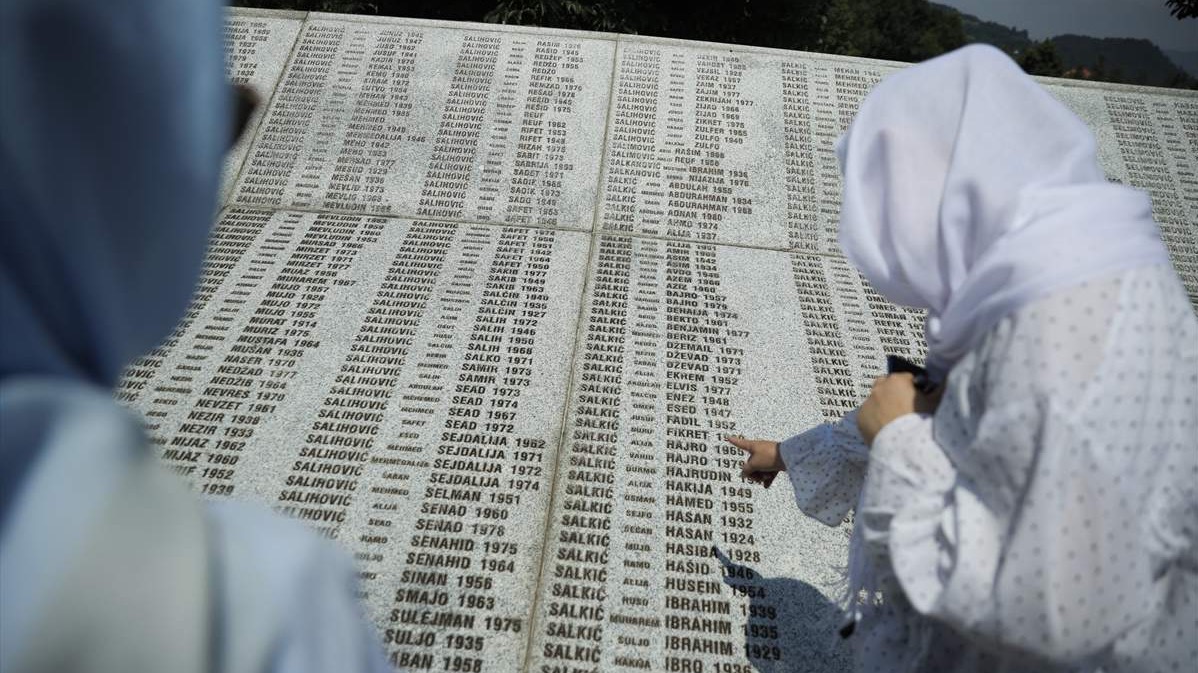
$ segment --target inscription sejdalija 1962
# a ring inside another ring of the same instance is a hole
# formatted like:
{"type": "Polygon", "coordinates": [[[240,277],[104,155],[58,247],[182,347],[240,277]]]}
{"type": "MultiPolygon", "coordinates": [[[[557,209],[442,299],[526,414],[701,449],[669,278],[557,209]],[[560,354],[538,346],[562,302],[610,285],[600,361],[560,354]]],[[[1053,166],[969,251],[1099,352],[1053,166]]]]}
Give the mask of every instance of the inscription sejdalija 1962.
{"type": "Polygon", "coordinates": [[[230,258],[229,264],[209,263],[202,284],[211,297],[195,315],[156,377],[131,379],[151,435],[162,447],[162,457],[205,494],[258,499],[340,541],[358,562],[364,598],[396,663],[419,670],[444,651],[450,667],[517,666],[534,592],[533,583],[541,555],[541,525],[548,501],[587,247],[587,234],[557,230],[394,220],[361,216],[233,209],[226,212],[214,235],[212,258],[230,258]],[[252,251],[235,258],[238,246],[252,251]]]}
{"type": "MultiPolygon", "coordinates": [[[[924,349],[920,313],[890,305],[865,284],[836,249],[840,180],[832,145],[872,86],[900,64],[731,46],[503,26],[236,10],[229,17],[230,78],[257,88],[264,106],[227,162],[224,201],[193,305],[168,341],[129,368],[116,396],[141,413],[164,461],[207,497],[254,499],[302,521],[343,545],[359,566],[361,593],[391,662],[412,671],[837,671],[851,668],[847,647],[835,640],[832,595],[847,552],[847,527],[830,529],[800,515],[784,478],[767,491],[739,479],[740,451],[722,441],[729,434],[784,438],[856,407],[889,352],[919,359],[924,349]]],[[[1093,127],[1109,177],[1149,191],[1170,253],[1192,297],[1198,299],[1198,94],[1045,80],[1045,85],[1093,127]]]]}

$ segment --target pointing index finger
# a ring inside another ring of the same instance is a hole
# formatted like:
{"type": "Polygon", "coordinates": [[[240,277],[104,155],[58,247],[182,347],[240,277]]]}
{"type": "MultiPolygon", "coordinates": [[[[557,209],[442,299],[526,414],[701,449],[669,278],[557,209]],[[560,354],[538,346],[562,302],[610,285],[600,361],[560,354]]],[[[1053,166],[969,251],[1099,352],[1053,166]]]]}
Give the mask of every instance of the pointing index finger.
{"type": "Polygon", "coordinates": [[[741,437],[725,436],[726,441],[742,450],[749,451],[750,440],[741,437]]]}

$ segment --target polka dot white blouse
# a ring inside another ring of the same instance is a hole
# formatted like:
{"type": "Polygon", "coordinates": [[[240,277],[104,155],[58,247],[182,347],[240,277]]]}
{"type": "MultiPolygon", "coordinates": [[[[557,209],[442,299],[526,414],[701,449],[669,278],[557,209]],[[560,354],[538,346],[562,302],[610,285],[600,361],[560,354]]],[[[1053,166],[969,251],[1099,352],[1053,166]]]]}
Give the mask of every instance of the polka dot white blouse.
{"type": "Polygon", "coordinates": [[[856,504],[857,560],[869,566],[881,599],[869,601],[852,636],[859,670],[873,672],[1198,671],[1198,319],[1172,268],[1158,266],[1134,270],[1057,293],[1009,315],[951,370],[942,402],[934,416],[906,415],[884,427],[869,450],[862,444],[851,415],[838,424],[819,427],[782,442],[782,454],[800,509],[828,525],[838,525],[856,504]]]}

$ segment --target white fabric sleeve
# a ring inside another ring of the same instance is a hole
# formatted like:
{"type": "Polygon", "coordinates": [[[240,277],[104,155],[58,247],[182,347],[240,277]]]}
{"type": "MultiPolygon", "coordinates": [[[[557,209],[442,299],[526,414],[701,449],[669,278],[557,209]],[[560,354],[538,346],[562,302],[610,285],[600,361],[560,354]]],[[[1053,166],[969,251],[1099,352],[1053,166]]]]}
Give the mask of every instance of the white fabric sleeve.
{"type": "Polygon", "coordinates": [[[987,502],[987,492],[959,474],[934,437],[931,417],[909,414],[885,426],[874,441],[858,520],[873,559],[889,557],[895,575],[913,609],[941,621],[1005,658],[1073,665],[1105,649],[1155,610],[1152,572],[1147,554],[1137,552],[1140,527],[1128,516],[1103,516],[1111,510],[1097,505],[1097,499],[1120,501],[1120,475],[1095,463],[1096,456],[1078,448],[1089,445],[1065,415],[1046,402],[1032,399],[985,412],[973,442],[963,450],[975,455],[1030,454],[1036,458],[1028,473],[1011,472],[1007,490],[1019,497],[1009,520],[994,514],[1003,506],[987,502]]]}
{"type": "Polygon", "coordinates": [[[857,502],[864,478],[869,453],[859,434],[856,423],[856,411],[852,411],[836,423],[823,424],[780,443],[780,454],[791,482],[798,507],[806,514],[829,526],[838,526],[857,502]]]}
{"type": "Polygon", "coordinates": [[[353,563],[344,550],[297,522],[253,504],[233,501],[213,501],[208,508],[215,565],[214,591],[221,670],[232,673],[345,671],[349,673],[390,673],[374,627],[367,621],[357,595],[357,580],[353,563]]]}
{"type": "Polygon", "coordinates": [[[203,502],[155,458],[136,418],[115,405],[106,389],[51,378],[12,377],[0,385],[0,449],[32,443],[40,456],[20,483],[0,534],[0,671],[83,671],[109,673],[217,671],[224,673],[310,672],[391,673],[375,630],[361,610],[354,564],[344,549],[300,523],[256,504],[226,500],[203,502]]]}

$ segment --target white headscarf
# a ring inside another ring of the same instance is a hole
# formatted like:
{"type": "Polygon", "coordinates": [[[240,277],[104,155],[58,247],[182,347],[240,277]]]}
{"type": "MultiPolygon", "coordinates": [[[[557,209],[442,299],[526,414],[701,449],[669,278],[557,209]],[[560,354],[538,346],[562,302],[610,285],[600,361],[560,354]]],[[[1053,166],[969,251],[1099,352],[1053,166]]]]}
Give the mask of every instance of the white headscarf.
{"type": "Polygon", "coordinates": [[[1106,181],[1097,160],[1095,140],[1086,125],[995,48],[975,44],[895,73],[877,86],[864,101],[852,125],[836,146],[845,178],[839,238],[844,253],[877,290],[894,303],[927,309],[928,365],[940,377],[1005,315],[1055,290],[1119,270],[1169,261],[1144,193],[1106,181]]]}

